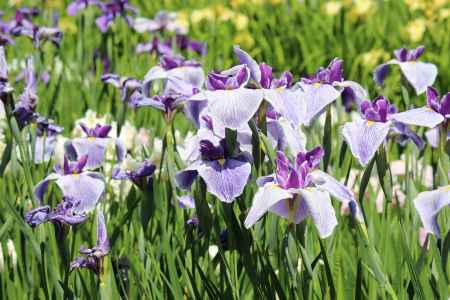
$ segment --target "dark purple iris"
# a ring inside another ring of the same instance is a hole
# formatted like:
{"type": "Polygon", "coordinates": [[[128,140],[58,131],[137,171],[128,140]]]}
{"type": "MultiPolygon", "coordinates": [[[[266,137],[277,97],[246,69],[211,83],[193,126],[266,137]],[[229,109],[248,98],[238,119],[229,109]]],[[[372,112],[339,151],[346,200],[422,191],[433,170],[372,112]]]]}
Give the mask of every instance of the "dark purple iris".
{"type": "Polygon", "coordinates": [[[86,165],[88,158],[87,154],[86,156],[82,156],[77,160],[79,161],[69,161],[69,160],[65,155],[63,166],[59,165],[55,165],[54,170],[57,173],[61,175],[65,175],[78,174],[82,173],[84,168],[86,165]]]}
{"type": "Polygon", "coordinates": [[[283,189],[296,188],[303,188],[307,187],[310,183],[307,174],[314,169],[319,165],[320,161],[324,154],[323,149],[319,146],[308,152],[302,152],[298,153],[296,158],[295,165],[287,158],[282,151],[277,152],[276,165],[276,178],[277,184],[281,186],[283,189]]]}
{"type": "Polygon", "coordinates": [[[432,87],[428,87],[426,92],[427,100],[427,106],[432,109],[438,113],[442,114],[444,117],[449,118],[450,112],[450,92],[446,94],[439,100],[439,94],[437,90],[432,87]]]}
{"type": "Polygon", "coordinates": [[[225,140],[221,140],[220,144],[216,147],[211,141],[205,140],[201,140],[200,143],[200,152],[202,159],[203,160],[207,161],[220,160],[225,158],[225,150],[224,143],[225,145],[225,140]]]}
{"type": "Polygon", "coordinates": [[[248,80],[250,75],[250,71],[246,65],[239,65],[230,69],[220,72],[210,72],[207,78],[207,82],[206,82],[208,90],[230,90],[239,88],[246,84],[248,80]]]}
{"type": "Polygon", "coordinates": [[[375,98],[373,102],[368,101],[370,100],[365,100],[361,102],[360,107],[361,114],[363,115],[366,120],[377,122],[382,122],[384,123],[388,121],[389,114],[393,114],[397,112],[397,110],[395,106],[389,103],[389,102],[384,96],[380,96],[375,98]]]}
{"type": "Polygon", "coordinates": [[[196,61],[194,60],[186,60],[183,56],[179,55],[163,55],[160,59],[160,63],[161,67],[165,70],[169,70],[180,67],[188,66],[197,67],[201,65],[196,61]]]}
{"type": "Polygon", "coordinates": [[[108,137],[108,135],[111,129],[112,129],[111,125],[103,125],[97,124],[94,128],[90,128],[85,125],[84,123],[80,123],[80,126],[87,136],[88,137],[93,137],[104,138],[108,137]]]}
{"type": "Polygon", "coordinates": [[[175,41],[177,48],[181,49],[182,50],[190,50],[195,52],[199,54],[200,55],[206,55],[206,44],[203,42],[191,39],[186,35],[178,34],[177,33],[175,41]]]}
{"type": "Polygon", "coordinates": [[[171,40],[163,41],[162,41],[157,37],[153,37],[152,41],[148,43],[138,44],[136,47],[136,52],[139,53],[155,53],[158,55],[172,55],[173,53],[171,40]]]}
{"type": "Polygon", "coordinates": [[[264,63],[260,63],[259,67],[261,74],[260,84],[262,88],[269,89],[273,89],[283,87],[290,88],[288,87],[292,86],[293,81],[293,77],[291,73],[287,71],[282,73],[280,77],[281,78],[273,78],[272,69],[270,66],[264,63]]]}
{"type": "Polygon", "coordinates": [[[117,17],[122,17],[130,27],[132,24],[132,18],[126,14],[130,12],[134,14],[137,13],[137,9],[130,5],[128,0],[113,0],[107,3],[98,2],[97,4],[102,11],[102,15],[96,19],[96,23],[99,28],[102,32],[106,32],[112,24],[117,17]]]}
{"type": "Polygon", "coordinates": [[[309,84],[319,83],[320,84],[331,84],[334,82],[338,82],[343,81],[343,60],[336,58],[334,58],[326,68],[321,67],[315,74],[311,76],[306,78],[302,78],[302,82],[309,84]]]}
{"type": "Polygon", "coordinates": [[[423,46],[419,46],[418,48],[412,49],[409,50],[405,48],[401,48],[394,51],[394,54],[397,60],[401,62],[413,61],[417,61],[423,53],[425,49],[425,47],[423,46]]]}

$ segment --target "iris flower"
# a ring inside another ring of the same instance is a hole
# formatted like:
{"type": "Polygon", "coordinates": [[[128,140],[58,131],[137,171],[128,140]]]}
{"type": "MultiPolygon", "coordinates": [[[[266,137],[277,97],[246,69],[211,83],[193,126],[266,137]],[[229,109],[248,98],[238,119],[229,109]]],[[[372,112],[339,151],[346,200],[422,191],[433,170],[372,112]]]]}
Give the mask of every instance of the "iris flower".
{"type": "Polygon", "coordinates": [[[186,34],[188,30],[177,22],[177,15],[175,12],[171,12],[162,10],[156,13],[155,18],[151,19],[140,17],[134,19],[133,23],[133,27],[136,31],[141,33],[146,32],[153,32],[164,31],[175,32],[178,34],[186,34]]]}
{"type": "Polygon", "coordinates": [[[97,240],[96,245],[92,248],[86,248],[83,246],[80,247],[80,253],[84,255],[76,258],[71,264],[70,268],[73,270],[77,268],[87,268],[93,271],[99,276],[103,271],[103,257],[107,255],[110,251],[110,244],[107,235],[107,231],[105,223],[104,216],[102,212],[97,212],[97,240]]]}
{"type": "Polygon", "coordinates": [[[199,176],[203,179],[206,184],[208,192],[214,195],[221,201],[231,203],[234,199],[242,194],[250,176],[251,170],[251,159],[249,153],[240,152],[238,145],[233,151],[233,153],[229,153],[225,144],[225,139],[220,139],[217,143],[217,139],[209,138],[211,139],[204,139],[199,142],[199,147],[200,157],[184,170],[177,173],[176,176],[177,185],[181,188],[186,190],[190,188],[195,179],[199,176]]]}
{"type": "Polygon", "coordinates": [[[4,95],[7,94],[11,93],[13,90],[9,83],[8,74],[8,67],[6,59],[4,47],[0,46],[0,98],[3,98],[4,95]]]}
{"type": "Polygon", "coordinates": [[[294,162],[290,161],[283,152],[278,151],[276,162],[276,170],[275,174],[262,177],[257,180],[259,188],[254,197],[252,206],[245,220],[245,226],[248,228],[255,224],[266,212],[270,211],[297,224],[309,216],[311,216],[321,238],[325,238],[330,236],[337,223],[334,209],[331,203],[330,194],[343,203],[355,208],[355,218],[362,223],[363,219],[362,214],[356,203],[353,193],[344,185],[339,182],[331,176],[320,170],[316,170],[324,153],[321,147],[317,147],[310,151],[298,153],[294,162]]]}
{"type": "Polygon", "coordinates": [[[65,144],[65,148],[68,153],[74,157],[79,157],[87,156],[86,167],[92,169],[100,167],[105,159],[105,153],[108,147],[114,145],[116,156],[118,161],[122,161],[125,154],[125,150],[123,145],[120,140],[109,137],[108,135],[112,127],[109,125],[101,125],[97,124],[94,128],[88,128],[84,123],[80,123],[80,126],[85,133],[86,137],[72,139],[65,144]]]}
{"type": "Polygon", "coordinates": [[[48,162],[51,158],[54,152],[57,140],[57,136],[63,131],[63,128],[40,116],[37,121],[35,146],[34,162],[38,164],[44,162],[48,162]]]}
{"type": "Polygon", "coordinates": [[[112,0],[106,3],[100,2],[96,3],[101,10],[103,14],[96,19],[96,24],[100,31],[104,33],[108,31],[109,28],[116,19],[116,18],[121,17],[125,20],[127,24],[131,27],[133,23],[133,19],[128,13],[137,14],[137,9],[129,4],[129,0],[112,0]]]}
{"type": "Polygon", "coordinates": [[[74,0],[69,4],[67,8],[67,12],[69,16],[74,16],[80,12],[81,11],[87,8],[88,6],[93,5],[98,5],[100,1],[96,0],[74,0]]]}
{"type": "Polygon", "coordinates": [[[112,174],[112,178],[116,180],[130,180],[143,190],[145,183],[145,181],[154,174],[156,167],[150,160],[145,160],[141,162],[138,162],[131,158],[127,156],[122,162],[121,164],[116,165],[113,169],[112,174]]]}
{"type": "MultiPolygon", "coordinates": [[[[401,125],[397,124],[398,122],[404,124],[403,114],[409,114],[412,110],[406,111],[398,114],[395,106],[391,105],[387,99],[382,96],[376,98],[373,102],[366,100],[361,103],[360,110],[362,116],[351,122],[344,124],[342,128],[342,135],[349,146],[352,153],[363,166],[367,165],[381,145],[386,139],[391,130],[400,131],[406,137],[412,138],[420,148],[420,142],[417,141],[417,137],[401,125]]],[[[422,118],[418,118],[406,123],[414,125],[431,127],[431,122],[423,122],[422,118]]]]}
{"type": "Polygon", "coordinates": [[[450,205],[450,185],[442,187],[435,190],[423,192],[418,194],[414,201],[414,205],[420,217],[423,224],[425,230],[430,233],[434,234],[438,238],[440,238],[440,228],[438,222],[438,214],[440,210],[450,205]]]}
{"type": "Polygon", "coordinates": [[[25,87],[22,93],[19,97],[19,101],[15,105],[13,113],[20,127],[22,128],[28,124],[36,120],[38,115],[35,111],[38,99],[36,92],[37,87],[36,84],[36,77],[35,75],[33,59],[30,57],[26,59],[25,76],[25,87]]]}
{"type": "Polygon", "coordinates": [[[390,70],[390,65],[398,65],[400,68],[402,73],[415,90],[418,96],[427,90],[427,87],[432,86],[437,76],[438,72],[437,68],[434,64],[417,61],[422,55],[425,49],[424,45],[418,47],[410,50],[403,48],[398,49],[394,51],[395,58],[377,67],[374,72],[374,80],[378,85],[382,85],[390,70]]]}
{"type": "Polygon", "coordinates": [[[77,162],[70,162],[65,156],[63,166],[56,165],[54,169],[54,173],[49,174],[46,178],[39,182],[35,188],[34,192],[38,200],[42,203],[46,191],[50,182],[55,182],[62,192],[64,198],[73,203],[76,204],[77,211],[82,212],[91,211],[103,195],[105,188],[104,178],[101,173],[95,172],[83,171],[89,158],[86,156],[81,156],[77,162]]]}

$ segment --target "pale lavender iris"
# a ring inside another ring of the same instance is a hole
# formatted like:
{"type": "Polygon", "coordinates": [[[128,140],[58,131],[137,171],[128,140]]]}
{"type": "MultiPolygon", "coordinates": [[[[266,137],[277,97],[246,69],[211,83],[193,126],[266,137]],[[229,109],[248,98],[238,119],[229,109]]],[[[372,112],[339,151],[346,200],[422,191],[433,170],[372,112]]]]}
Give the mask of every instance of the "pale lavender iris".
{"type": "Polygon", "coordinates": [[[142,85],[141,81],[132,77],[121,76],[116,74],[108,73],[101,76],[101,80],[105,83],[110,84],[116,88],[119,89],[122,101],[126,102],[130,107],[136,107],[135,103],[138,98],[142,97],[142,85]]]}
{"type": "Polygon", "coordinates": [[[42,117],[38,117],[36,121],[36,134],[34,152],[34,163],[39,164],[44,162],[48,162],[51,158],[54,152],[57,140],[57,136],[63,131],[63,128],[53,123],[49,120],[42,117]]]}
{"type": "Polygon", "coordinates": [[[80,12],[81,11],[85,9],[89,6],[93,5],[97,5],[101,2],[97,0],[74,0],[68,5],[67,10],[68,15],[73,16],[74,16],[80,12]]]}
{"type": "Polygon", "coordinates": [[[425,49],[424,45],[416,48],[408,50],[404,48],[401,48],[394,51],[395,58],[377,67],[374,71],[374,80],[378,85],[382,85],[390,70],[390,65],[397,65],[400,67],[401,71],[404,76],[414,89],[418,95],[424,93],[428,87],[433,85],[438,73],[437,67],[434,64],[422,62],[418,60],[422,55],[425,49]]]}
{"type": "Polygon", "coordinates": [[[102,274],[103,270],[103,260],[106,255],[110,252],[110,244],[107,235],[107,231],[103,213],[101,211],[97,213],[97,240],[96,245],[92,248],[86,248],[83,246],[80,247],[80,252],[84,256],[79,256],[72,262],[70,266],[71,270],[78,268],[87,268],[93,271],[98,275],[102,274]]]}
{"type": "Polygon", "coordinates": [[[100,167],[105,160],[106,151],[108,147],[114,147],[116,157],[117,161],[122,161],[125,155],[125,149],[121,141],[117,139],[109,137],[109,133],[111,129],[111,125],[101,125],[97,124],[94,128],[88,128],[85,124],[81,123],[80,126],[85,133],[86,137],[72,139],[65,144],[66,151],[73,157],[78,157],[87,156],[88,158],[86,165],[87,168],[94,169],[100,167]]]}
{"type": "Polygon", "coordinates": [[[10,85],[8,77],[8,65],[6,60],[5,51],[3,46],[0,46],[0,98],[2,98],[3,99],[6,94],[10,94],[13,90],[13,89],[10,85]]]}
{"type": "MultiPolygon", "coordinates": [[[[312,120],[321,115],[329,104],[333,103],[341,94],[345,89],[347,94],[351,91],[352,95],[352,100],[359,104],[362,100],[367,98],[368,94],[366,90],[357,83],[353,81],[344,80],[343,71],[343,61],[335,57],[326,68],[321,67],[314,75],[302,78],[299,85],[303,91],[302,97],[300,98],[301,102],[296,98],[297,106],[304,108],[295,110],[295,117],[287,113],[286,117],[291,119],[294,124],[302,124],[309,126],[312,120]]],[[[292,108],[288,111],[294,111],[292,108]]],[[[295,105],[293,103],[291,107],[295,105]]]]}
{"type": "Polygon", "coordinates": [[[133,27],[136,31],[141,33],[146,32],[152,32],[165,31],[174,32],[178,34],[186,34],[188,30],[177,22],[177,17],[176,13],[162,10],[158,12],[153,19],[150,19],[139,17],[133,20],[133,27]]]}
{"type": "Polygon", "coordinates": [[[38,99],[36,92],[37,87],[36,84],[36,79],[33,60],[30,56],[26,61],[26,65],[24,73],[25,83],[25,87],[22,93],[19,97],[19,99],[14,108],[13,113],[20,127],[22,128],[28,124],[36,120],[39,115],[35,112],[38,99]]]}
{"type": "Polygon", "coordinates": [[[404,138],[408,138],[413,140],[419,148],[423,145],[418,139],[417,135],[411,133],[410,129],[401,124],[410,124],[420,126],[429,126],[430,122],[422,122],[422,119],[418,118],[407,122],[402,116],[414,113],[415,109],[409,110],[401,113],[397,113],[396,108],[390,104],[388,100],[381,95],[372,102],[366,100],[361,103],[360,110],[362,118],[358,118],[351,122],[348,122],[343,125],[341,133],[349,146],[352,153],[363,166],[367,165],[374,156],[376,152],[386,139],[391,130],[401,134],[399,142],[404,143],[404,138]]]}
{"type": "Polygon", "coordinates": [[[83,156],[77,162],[71,162],[65,157],[63,166],[57,165],[54,167],[55,172],[50,174],[44,179],[38,183],[34,190],[36,196],[40,203],[43,203],[43,199],[46,191],[47,191],[49,183],[55,182],[62,192],[64,199],[72,204],[71,208],[76,210],[75,211],[80,215],[86,214],[94,209],[97,203],[101,198],[105,189],[104,177],[101,173],[85,171],[84,170],[87,161],[87,157],[83,156]]]}
{"type": "Polygon", "coordinates": [[[337,224],[334,208],[331,203],[330,195],[347,205],[352,205],[355,209],[354,213],[357,220],[363,222],[362,214],[358,206],[351,190],[331,176],[319,170],[316,170],[324,153],[321,147],[317,147],[308,152],[301,152],[297,154],[295,162],[291,162],[282,152],[277,152],[276,166],[276,170],[275,174],[270,175],[259,178],[257,182],[260,187],[254,197],[252,205],[245,221],[245,226],[248,228],[255,224],[265,213],[269,211],[287,219],[291,222],[298,223],[310,216],[318,231],[321,238],[325,238],[331,235],[333,230],[337,224]]]}
{"type": "Polygon", "coordinates": [[[438,223],[438,215],[441,210],[446,207],[450,206],[450,185],[446,185],[448,186],[441,187],[435,190],[423,192],[418,194],[414,201],[414,205],[420,217],[426,232],[434,234],[437,238],[441,237],[439,224],[438,223]]]}
{"type": "Polygon", "coordinates": [[[197,177],[200,176],[206,184],[207,190],[221,201],[231,203],[237,197],[241,195],[249,179],[251,171],[250,156],[248,153],[240,152],[238,146],[233,153],[228,153],[224,138],[217,143],[217,139],[212,141],[204,139],[199,142],[199,147],[200,157],[184,170],[176,174],[177,185],[183,189],[189,189],[197,177]]]}

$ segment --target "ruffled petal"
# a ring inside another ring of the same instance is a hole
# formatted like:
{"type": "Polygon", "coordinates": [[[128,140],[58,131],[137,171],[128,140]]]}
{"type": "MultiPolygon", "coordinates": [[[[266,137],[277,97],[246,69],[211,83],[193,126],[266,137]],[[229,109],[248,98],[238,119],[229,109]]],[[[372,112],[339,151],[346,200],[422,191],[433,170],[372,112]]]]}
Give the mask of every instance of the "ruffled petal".
{"type": "Polygon", "coordinates": [[[437,216],[441,209],[446,206],[450,205],[450,184],[449,186],[443,187],[436,190],[419,193],[414,200],[414,204],[417,211],[422,221],[424,227],[427,232],[433,233],[436,237],[440,238],[440,229],[439,225],[437,221],[437,216]]]}
{"type": "Polygon", "coordinates": [[[277,120],[268,120],[267,123],[268,136],[269,138],[277,149],[283,151],[289,149],[291,154],[296,154],[300,152],[305,152],[306,142],[306,138],[305,134],[301,131],[300,127],[295,128],[289,121],[284,118],[281,118],[277,120]]]}
{"type": "Polygon", "coordinates": [[[251,171],[251,164],[247,162],[233,159],[226,159],[222,166],[218,161],[203,162],[197,169],[199,174],[205,182],[207,187],[208,192],[216,196],[220,200],[224,202],[231,203],[237,197],[241,195],[249,179],[251,171]]]}
{"type": "Polygon", "coordinates": [[[300,89],[291,89],[280,88],[276,89],[264,89],[264,99],[268,101],[271,104],[275,111],[279,113],[295,125],[299,125],[303,123],[305,118],[306,113],[306,109],[305,93],[300,89]]]}
{"type": "Polygon", "coordinates": [[[437,68],[434,64],[422,62],[411,61],[409,62],[402,62],[397,64],[400,66],[402,72],[408,81],[413,87],[418,95],[422,94],[426,91],[427,87],[432,86],[437,76],[438,72],[437,68]]]}
{"type": "Polygon", "coordinates": [[[93,210],[103,194],[105,189],[105,183],[100,174],[96,173],[85,172],[80,174],[74,174],[62,176],[56,180],[57,185],[59,186],[65,198],[74,204],[76,208],[74,212],[78,214],[83,214],[93,210]]]}
{"type": "Polygon", "coordinates": [[[334,197],[343,203],[348,205],[352,201],[356,206],[356,214],[355,216],[358,221],[363,222],[363,215],[361,210],[356,202],[353,192],[346,186],[335,179],[335,178],[320,170],[314,170],[308,175],[310,179],[318,189],[326,191],[330,193],[334,197]]]}
{"type": "Polygon", "coordinates": [[[331,200],[328,193],[315,188],[308,188],[306,189],[300,189],[299,192],[308,209],[310,215],[318,231],[321,238],[326,238],[330,236],[337,225],[337,220],[335,214],[334,208],[331,203],[331,200]]]}
{"type": "Polygon", "coordinates": [[[258,109],[263,99],[263,94],[261,90],[255,90],[240,88],[241,89],[229,90],[206,91],[205,93],[208,101],[208,109],[212,117],[226,127],[232,129],[237,129],[245,125],[251,119],[258,109]]]}
{"type": "Polygon", "coordinates": [[[376,151],[385,140],[389,132],[391,123],[386,123],[367,121],[360,118],[354,121],[346,123],[342,128],[342,135],[349,146],[353,156],[357,158],[360,164],[364,166],[368,164],[375,154],[376,151]]]}
{"type": "Polygon", "coordinates": [[[274,205],[281,200],[291,198],[292,194],[273,183],[267,183],[262,187],[258,190],[253,199],[253,203],[247,216],[244,223],[246,228],[250,227],[254,224],[274,205]]]}
{"type": "Polygon", "coordinates": [[[390,115],[389,118],[402,123],[410,125],[422,126],[432,128],[436,126],[444,121],[444,117],[442,115],[427,107],[418,108],[409,110],[403,112],[390,115]]]}
{"type": "Polygon", "coordinates": [[[251,77],[254,80],[259,83],[261,80],[261,73],[260,68],[257,62],[246,52],[242,50],[239,46],[235,45],[233,48],[235,55],[239,57],[240,64],[245,64],[249,68],[251,77]]]}
{"type": "Polygon", "coordinates": [[[306,113],[303,122],[306,126],[309,126],[311,121],[319,115],[326,107],[328,105],[334,101],[340,96],[340,92],[331,85],[327,84],[312,85],[308,84],[300,84],[305,93],[304,97],[306,102],[306,113]]]}
{"type": "Polygon", "coordinates": [[[105,150],[109,143],[113,142],[111,138],[79,138],[71,140],[71,144],[77,155],[79,157],[86,155],[88,156],[88,160],[86,164],[86,168],[92,168],[92,169],[100,167],[103,163],[105,159],[105,150]]]}
{"type": "Polygon", "coordinates": [[[62,176],[56,173],[51,173],[45,178],[36,185],[34,189],[34,193],[37,199],[42,203],[44,195],[48,187],[48,184],[52,181],[59,179],[62,176]]]}

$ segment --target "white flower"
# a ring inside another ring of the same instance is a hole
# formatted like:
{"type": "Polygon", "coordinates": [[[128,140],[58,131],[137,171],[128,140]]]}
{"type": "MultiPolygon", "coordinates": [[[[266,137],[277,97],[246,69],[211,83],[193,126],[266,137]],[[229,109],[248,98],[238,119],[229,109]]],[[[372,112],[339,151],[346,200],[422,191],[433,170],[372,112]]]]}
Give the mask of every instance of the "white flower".
{"type": "Polygon", "coordinates": [[[131,151],[134,147],[137,133],[138,133],[136,128],[128,121],[126,121],[123,125],[120,132],[119,139],[123,142],[126,149],[131,151]]]}
{"type": "Polygon", "coordinates": [[[214,259],[217,254],[219,250],[217,245],[210,245],[208,249],[208,253],[211,259],[214,259]]]}
{"type": "Polygon", "coordinates": [[[17,265],[17,255],[15,247],[13,241],[10,239],[8,239],[7,244],[8,254],[11,259],[12,263],[12,264],[15,268],[17,265]]]}

